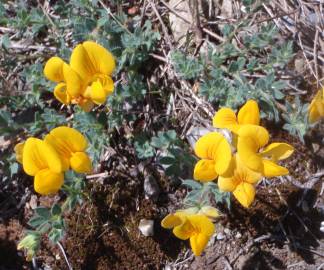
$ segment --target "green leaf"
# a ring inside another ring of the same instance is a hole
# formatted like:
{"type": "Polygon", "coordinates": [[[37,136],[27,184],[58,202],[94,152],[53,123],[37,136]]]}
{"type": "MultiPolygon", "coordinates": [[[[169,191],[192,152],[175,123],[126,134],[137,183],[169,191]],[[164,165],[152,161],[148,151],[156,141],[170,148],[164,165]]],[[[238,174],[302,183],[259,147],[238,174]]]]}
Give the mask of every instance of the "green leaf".
{"type": "Polygon", "coordinates": [[[202,184],[201,184],[198,182],[194,180],[188,179],[187,180],[183,180],[182,183],[182,185],[184,185],[191,188],[191,189],[196,190],[200,190],[202,188],[202,184]]]}
{"type": "Polygon", "coordinates": [[[60,206],[61,205],[55,204],[54,204],[51,209],[51,215],[53,216],[57,216],[61,214],[62,210],[60,206]]]}
{"type": "Polygon", "coordinates": [[[35,210],[36,215],[38,215],[40,217],[44,218],[45,220],[49,220],[51,215],[50,212],[51,211],[47,208],[43,207],[37,207],[35,210]]]}
{"type": "Polygon", "coordinates": [[[60,240],[62,239],[64,235],[64,231],[61,229],[53,229],[49,232],[48,236],[51,241],[55,244],[60,240]]]}
{"type": "Polygon", "coordinates": [[[159,161],[161,164],[168,165],[174,164],[176,161],[176,159],[175,158],[170,156],[165,156],[167,157],[162,157],[159,161]]]}
{"type": "Polygon", "coordinates": [[[5,33],[2,37],[0,42],[2,47],[6,50],[8,50],[10,48],[11,42],[8,35],[6,34],[5,33]]]}
{"type": "Polygon", "coordinates": [[[17,174],[19,168],[19,164],[16,162],[14,162],[10,164],[10,175],[13,176],[15,174],[17,174]]]}
{"type": "Polygon", "coordinates": [[[155,155],[155,151],[153,147],[151,145],[149,141],[144,135],[140,135],[135,138],[134,146],[138,157],[141,159],[144,159],[152,157],[155,155]]]}
{"type": "Polygon", "coordinates": [[[221,31],[222,31],[223,35],[226,37],[230,35],[233,31],[234,29],[233,25],[227,24],[225,24],[221,31]]]}
{"type": "Polygon", "coordinates": [[[29,225],[34,228],[36,228],[48,222],[48,219],[43,218],[45,217],[39,216],[34,216],[28,221],[28,225],[29,225]]]}

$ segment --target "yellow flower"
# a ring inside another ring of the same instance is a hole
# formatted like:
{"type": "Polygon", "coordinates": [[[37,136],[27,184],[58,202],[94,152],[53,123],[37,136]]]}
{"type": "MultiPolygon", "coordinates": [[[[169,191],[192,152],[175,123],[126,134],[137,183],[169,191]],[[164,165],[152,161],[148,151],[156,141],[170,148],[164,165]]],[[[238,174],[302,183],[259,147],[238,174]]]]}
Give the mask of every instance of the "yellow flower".
{"type": "Polygon", "coordinates": [[[219,128],[225,128],[231,131],[236,134],[237,134],[241,126],[246,125],[246,124],[259,125],[260,121],[260,114],[258,104],[253,100],[248,100],[244,106],[239,110],[237,117],[235,113],[232,109],[228,108],[221,108],[215,115],[213,119],[213,126],[219,128]]]}
{"type": "Polygon", "coordinates": [[[73,50],[70,61],[70,64],[65,63],[60,57],[53,57],[48,60],[44,68],[44,76],[57,84],[54,90],[54,95],[58,100],[64,104],[77,104],[85,111],[89,111],[93,108],[94,104],[103,104],[106,100],[107,96],[113,92],[114,84],[111,75],[115,68],[115,61],[112,55],[103,47],[91,41],[87,41],[81,44],[80,44],[73,50]]]}
{"type": "Polygon", "coordinates": [[[232,154],[230,145],[224,137],[224,136],[217,132],[211,132],[199,138],[195,145],[195,152],[198,157],[202,159],[196,163],[194,170],[194,179],[205,182],[215,180],[217,176],[225,173],[230,163],[232,154]]]}
{"type": "Polygon", "coordinates": [[[260,126],[252,125],[244,125],[239,129],[238,136],[238,143],[237,148],[239,157],[245,165],[253,171],[260,172],[263,176],[267,177],[271,177],[283,175],[286,175],[290,172],[284,167],[280,166],[276,163],[280,160],[287,159],[294,151],[294,147],[286,143],[271,143],[270,145],[266,146],[269,140],[269,136],[268,131],[264,128],[260,126]]]}
{"type": "Polygon", "coordinates": [[[64,62],[61,58],[57,57],[51,57],[45,65],[44,70],[44,74],[46,78],[52,81],[58,83],[54,89],[54,96],[62,103],[67,105],[72,103],[75,104],[79,104],[83,108],[83,104],[87,102],[82,96],[84,89],[84,85],[81,78],[77,72],[71,68],[71,66],[64,62]]]}
{"type": "Polygon", "coordinates": [[[56,150],[60,157],[62,161],[62,166],[64,171],[68,170],[71,167],[75,171],[79,173],[87,173],[91,172],[92,168],[91,161],[89,157],[85,152],[88,145],[85,137],[81,133],[76,130],[72,128],[62,126],[54,129],[47,135],[45,136],[44,141],[52,146],[56,150]]]}
{"type": "Polygon", "coordinates": [[[29,175],[34,176],[34,188],[36,192],[42,195],[46,195],[50,194],[55,193],[60,189],[63,184],[64,179],[62,163],[59,156],[53,147],[49,144],[43,141],[32,137],[27,139],[24,145],[23,149],[23,153],[22,160],[24,171],[29,175]]]}
{"type": "Polygon", "coordinates": [[[308,109],[309,113],[309,121],[310,123],[314,123],[324,117],[324,88],[321,90],[319,90],[313,99],[308,109]]]}
{"type": "Polygon", "coordinates": [[[111,53],[106,50],[105,48],[91,41],[87,41],[83,43],[78,45],[73,51],[71,56],[70,63],[72,69],[76,70],[81,77],[83,81],[85,86],[84,97],[91,99],[95,104],[101,104],[105,102],[108,95],[112,93],[114,89],[114,84],[111,75],[115,68],[115,61],[111,53]]]}
{"type": "Polygon", "coordinates": [[[255,194],[255,190],[254,185],[261,179],[262,175],[259,173],[251,170],[243,164],[237,153],[233,158],[231,163],[232,171],[230,175],[225,177],[221,175],[218,179],[218,183],[219,189],[223,191],[232,192],[235,197],[244,207],[248,208],[254,200],[255,194]]]}
{"type": "Polygon", "coordinates": [[[199,214],[187,214],[182,211],[180,211],[173,214],[168,215],[162,220],[161,224],[163,228],[169,229],[173,228],[173,232],[175,236],[182,240],[190,239],[190,244],[193,252],[196,256],[200,256],[202,252],[206,246],[210,238],[213,234],[215,230],[215,226],[205,215],[199,214]]]}

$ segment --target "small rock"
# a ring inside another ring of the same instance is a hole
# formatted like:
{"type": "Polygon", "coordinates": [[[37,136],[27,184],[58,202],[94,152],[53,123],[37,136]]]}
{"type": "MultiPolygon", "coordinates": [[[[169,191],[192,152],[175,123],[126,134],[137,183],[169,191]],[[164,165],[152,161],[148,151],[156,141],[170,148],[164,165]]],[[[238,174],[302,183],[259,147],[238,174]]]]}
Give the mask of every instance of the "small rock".
{"type": "Polygon", "coordinates": [[[324,221],[321,222],[320,231],[324,233],[324,221]]]}
{"type": "Polygon", "coordinates": [[[30,199],[29,204],[30,208],[34,210],[35,209],[37,208],[37,204],[38,200],[36,195],[32,195],[30,199]]]}
{"type": "Polygon", "coordinates": [[[243,235],[239,232],[234,236],[238,239],[240,239],[242,236],[243,235]]]}
{"type": "Polygon", "coordinates": [[[216,239],[218,240],[222,240],[226,238],[224,237],[226,237],[224,233],[221,232],[217,234],[216,239]]]}
{"type": "Polygon", "coordinates": [[[138,227],[141,232],[144,236],[153,236],[154,232],[154,222],[153,220],[141,219],[138,227]]]}
{"type": "Polygon", "coordinates": [[[224,231],[224,233],[229,235],[231,232],[228,228],[225,228],[224,231]]]}
{"type": "Polygon", "coordinates": [[[296,58],[294,63],[295,67],[295,70],[299,73],[303,73],[305,70],[305,62],[303,58],[296,58]]]}
{"type": "Polygon", "coordinates": [[[316,153],[320,148],[320,145],[316,143],[312,143],[312,147],[314,152],[316,153]]]}
{"type": "Polygon", "coordinates": [[[160,193],[160,189],[154,177],[150,176],[146,176],[144,182],[144,187],[145,197],[146,199],[150,199],[154,201],[157,201],[158,197],[160,193]]]}

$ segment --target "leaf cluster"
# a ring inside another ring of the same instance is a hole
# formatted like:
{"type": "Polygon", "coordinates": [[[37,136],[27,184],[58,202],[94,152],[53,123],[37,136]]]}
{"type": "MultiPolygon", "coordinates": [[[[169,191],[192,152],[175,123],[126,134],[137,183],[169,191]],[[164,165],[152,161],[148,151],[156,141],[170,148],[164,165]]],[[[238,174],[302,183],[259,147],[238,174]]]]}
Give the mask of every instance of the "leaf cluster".
{"type": "Polygon", "coordinates": [[[158,131],[157,136],[153,136],[150,140],[142,134],[136,137],[135,140],[134,145],[138,158],[145,159],[155,157],[157,164],[160,164],[164,169],[167,176],[173,177],[177,178],[183,174],[183,172],[187,172],[192,166],[195,160],[195,158],[190,154],[189,150],[185,144],[178,138],[176,132],[173,130],[164,131],[158,131]]]}
{"type": "Polygon", "coordinates": [[[200,81],[200,85],[199,94],[204,97],[209,101],[220,106],[230,107],[236,109],[249,99],[255,99],[262,105],[263,115],[270,119],[275,118],[278,122],[280,113],[277,103],[283,100],[285,93],[283,92],[287,87],[286,83],[278,78],[278,70],[283,69],[293,56],[293,50],[291,41],[282,44],[278,44],[277,39],[278,29],[272,24],[265,24],[256,33],[250,34],[245,31],[242,40],[243,47],[239,47],[230,41],[234,31],[237,31],[237,27],[229,25],[224,26],[222,30],[225,37],[227,37],[226,41],[218,47],[209,47],[207,54],[207,61],[205,52],[196,58],[179,51],[174,51],[171,55],[171,61],[176,72],[181,79],[192,79],[200,81]]]}
{"type": "Polygon", "coordinates": [[[211,205],[213,200],[216,203],[221,203],[226,205],[230,209],[231,205],[230,198],[230,192],[224,192],[220,191],[216,183],[212,182],[201,183],[191,179],[187,179],[182,181],[182,185],[183,185],[191,189],[187,194],[184,200],[184,204],[189,207],[198,207],[200,208],[204,206],[211,205]]]}

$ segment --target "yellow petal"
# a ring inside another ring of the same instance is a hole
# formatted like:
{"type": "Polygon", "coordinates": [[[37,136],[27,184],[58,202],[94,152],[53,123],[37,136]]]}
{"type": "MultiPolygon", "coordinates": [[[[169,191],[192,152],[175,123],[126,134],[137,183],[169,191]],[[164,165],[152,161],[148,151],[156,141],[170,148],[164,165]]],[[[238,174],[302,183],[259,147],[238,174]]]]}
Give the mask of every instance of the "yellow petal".
{"type": "Polygon", "coordinates": [[[232,177],[227,178],[220,176],[218,179],[218,186],[221,191],[230,192],[234,191],[238,184],[240,183],[236,178],[232,177]]]}
{"type": "Polygon", "coordinates": [[[209,206],[203,206],[202,208],[201,206],[201,210],[200,208],[199,214],[202,214],[209,218],[214,218],[212,219],[219,217],[219,213],[217,209],[215,207],[209,206]]]}
{"type": "Polygon", "coordinates": [[[309,121],[310,123],[314,123],[318,121],[322,117],[324,117],[324,90],[319,90],[313,99],[308,109],[309,111],[309,121]]]}
{"type": "Polygon", "coordinates": [[[212,181],[212,180],[216,179],[218,175],[215,170],[215,162],[212,160],[202,159],[197,162],[194,169],[194,179],[197,180],[204,182],[212,181]]]}
{"type": "Polygon", "coordinates": [[[237,132],[239,128],[239,125],[238,125],[236,116],[234,111],[229,108],[221,108],[220,110],[216,112],[215,116],[213,118],[213,126],[219,128],[226,128],[233,132],[237,132]]]}
{"type": "Polygon", "coordinates": [[[58,101],[59,100],[62,103],[66,105],[70,104],[71,100],[71,98],[67,92],[66,89],[66,83],[58,83],[54,89],[54,95],[58,101]]]}
{"type": "Polygon", "coordinates": [[[321,116],[319,113],[319,112],[316,107],[312,103],[309,108],[309,116],[308,118],[310,123],[312,124],[320,120],[321,116]]]}
{"type": "Polygon", "coordinates": [[[186,219],[181,225],[177,226],[174,227],[173,232],[176,237],[182,240],[186,240],[190,238],[192,236],[193,232],[193,228],[190,222],[186,219]]]}
{"type": "Polygon", "coordinates": [[[71,167],[75,172],[80,173],[90,173],[92,170],[92,166],[91,161],[89,157],[86,153],[82,152],[75,152],[77,153],[73,153],[71,158],[70,159],[70,163],[71,167]]]}
{"type": "Polygon", "coordinates": [[[261,152],[262,156],[266,156],[271,157],[274,161],[281,160],[288,158],[294,151],[294,147],[286,143],[272,143],[269,145],[261,152]]]}
{"type": "Polygon", "coordinates": [[[195,152],[197,156],[203,159],[209,159],[215,161],[215,169],[218,174],[222,174],[225,173],[229,166],[232,156],[231,152],[231,148],[224,136],[217,132],[209,132],[197,140],[195,147],[195,152]]]}
{"type": "Polygon", "coordinates": [[[50,80],[58,83],[64,81],[63,70],[64,61],[61,58],[57,57],[51,57],[46,63],[44,69],[44,74],[46,78],[50,80]]]}
{"type": "Polygon", "coordinates": [[[193,230],[190,237],[190,244],[193,252],[196,256],[200,256],[202,252],[205,248],[210,238],[214,232],[215,231],[215,227],[213,223],[204,215],[199,214],[195,215],[188,216],[189,221],[192,226],[192,230],[193,230]]]}
{"type": "Polygon", "coordinates": [[[207,236],[203,234],[196,234],[190,237],[190,245],[193,252],[195,256],[200,256],[203,251],[208,243],[210,237],[207,236]]]}
{"type": "Polygon", "coordinates": [[[248,100],[244,106],[239,110],[238,115],[238,122],[240,125],[245,124],[259,125],[260,121],[260,114],[258,105],[256,101],[252,100],[248,100]]]}
{"type": "Polygon", "coordinates": [[[316,106],[319,113],[321,117],[324,117],[324,87],[322,92],[320,89],[317,94],[315,100],[316,98],[315,106],[316,106]]]}
{"type": "Polygon", "coordinates": [[[168,214],[161,222],[161,226],[166,229],[170,229],[175,227],[178,226],[182,225],[185,221],[185,219],[179,215],[173,214],[168,214]]]}
{"type": "Polygon", "coordinates": [[[26,142],[23,142],[16,144],[14,148],[15,153],[16,157],[16,160],[20,163],[22,164],[23,160],[22,162],[23,158],[23,151],[25,143],[26,142]]]}
{"type": "Polygon", "coordinates": [[[68,65],[64,63],[63,68],[63,74],[64,80],[66,83],[66,90],[69,95],[73,97],[77,97],[83,93],[84,91],[85,86],[77,72],[74,70],[68,65]]]}
{"type": "Polygon", "coordinates": [[[104,81],[103,83],[103,87],[105,91],[108,94],[106,95],[110,95],[113,92],[114,88],[114,83],[111,77],[110,76],[106,76],[104,81]]]}
{"type": "Polygon", "coordinates": [[[42,195],[47,195],[57,193],[63,184],[64,180],[64,174],[62,173],[55,173],[48,169],[43,169],[36,174],[34,180],[34,188],[36,192],[42,195]]]}
{"type": "Polygon", "coordinates": [[[93,102],[99,105],[104,103],[105,101],[106,103],[107,95],[107,94],[101,83],[98,81],[96,81],[91,84],[90,97],[93,102]]]}
{"type": "Polygon", "coordinates": [[[248,183],[242,182],[242,183],[237,186],[237,187],[233,192],[233,194],[235,197],[240,203],[242,205],[247,208],[249,207],[254,200],[255,194],[255,189],[253,185],[248,183]]]}
{"type": "Polygon", "coordinates": [[[262,127],[253,125],[244,125],[239,129],[239,134],[237,146],[238,154],[243,163],[249,168],[255,171],[260,172],[262,171],[262,158],[258,152],[260,148],[267,144],[269,139],[269,135],[266,129],[262,127]]]}
{"type": "Polygon", "coordinates": [[[84,80],[90,80],[93,75],[100,74],[111,75],[115,68],[115,62],[114,58],[110,52],[103,47],[96,43],[91,41],[87,41],[83,43],[78,45],[73,51],[71,56],[70,63],[71,67],[79,73],[84,80]]]}
{"type": "Polygon", "coordinates": [[[23,157],[23,165],[24,171],[28,174],[33,176],[41,170],[49,168],[52,172],[57,173],[62,172],[62,163],[60,158],[58,154],[53,147],[49,144],[43,141],[32,137],[27,139],[24,146],[23,157]]]}
{"type": "Polygon", "coordinates": [[[52,144],[58,152],[62,155],[66,155],[70,154],[77,152],[82,152],[86,149],[88,144],[86,139],[80,132],[75,129],[69,127],[63,126],[55,128],[45,137],[45,140],[52,144]]]}
{"type": "Polygon", "coordinates": [[[264,159],[263,162],[263,175],[266,177],[273,177],[285,175],[289,174],[289,172],[286,168],[279,165],[269,160],[264,159]]]}
{"type": "Polygon", "coordinates": [[[195,233],[201,233],[207,235],[209,238],[214,233],[215,229],[215,227],[211,220],[204,215],[200,214],[194,214],[196,215],[191,215],[187,216],[188,221],[190,222],[193,229],[195,233]]]}
{"type": "Polygon", "coordinates": [[[254,171],[250,169],[243,163],[238,154],[236,154],[235,157],[236,170],[235,171],[235,177],[241,181],[248,182],[246,183],[254,184],[258,182],[262,177],[262,174],[259,172],[254,171]]]}

